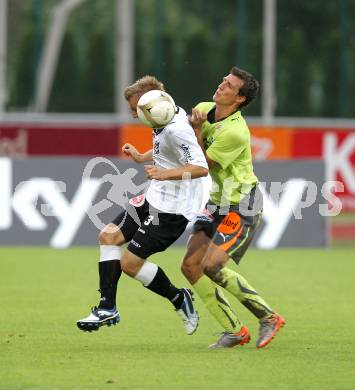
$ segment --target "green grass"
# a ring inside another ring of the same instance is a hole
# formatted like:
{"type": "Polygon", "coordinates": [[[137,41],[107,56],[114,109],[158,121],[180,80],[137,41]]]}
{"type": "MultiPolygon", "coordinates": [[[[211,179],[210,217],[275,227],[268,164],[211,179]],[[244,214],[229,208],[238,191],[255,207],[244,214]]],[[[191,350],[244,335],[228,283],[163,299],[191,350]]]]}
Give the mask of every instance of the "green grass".
{"type": "MultiPolygon", "coordinates": [[[[115,327],[103,328],[97,333],[82,333],[75,327],[75,321],[88,314],[90,306],[97,303],[97,249],[79,248],[59,251],[46,248],[1,248],[0,253],[0,290],[1,294],[0,337],[0,390],[7,390],[121,389],[168,390],[186,389],[295,390],[355,390],[355,258],[353,250],[307,250],[249,251],[239,267],[240,271],[274,308],[286,318],[287,324],[270,345],[259,351],[255,347],[258,328],[257,321],[231,297],[241,317],[252,331],[252,342],[246,346],[225,350],[208,350],[206,346],[217,338],[212,334],[221,330],[207,312],[198,298],[196,304],[201,316],[200,327],[194,336],[186,336],[179,320],[168,303],[142,287],[134,280],[122,276],[119,288],[119,307],[123,321],[115,327]]],[[[170,248],[166,253],[155,256],[155,261],[162,265],[173,281],[180,286],[187,284],[180,273],[179,265],[183,250],[170,248]]]]}
{"type": "Polygon", "coordinates": [[[340,214],[331,218],[331,222],[334,223],[355,223],[355,213],[353,212],[341,212],[340,214]]]}

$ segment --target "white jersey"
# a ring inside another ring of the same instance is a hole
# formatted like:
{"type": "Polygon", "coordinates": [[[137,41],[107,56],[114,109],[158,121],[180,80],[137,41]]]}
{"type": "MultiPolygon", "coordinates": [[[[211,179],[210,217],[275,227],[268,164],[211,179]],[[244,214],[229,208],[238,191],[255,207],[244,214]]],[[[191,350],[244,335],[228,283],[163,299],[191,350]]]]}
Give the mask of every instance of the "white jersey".
{"type": "MultiPolygon", "coordinates": [[[[195,165],[208,168],[205,157],[198,143],[193,129],[189,123],[186,113],[182,108],[178,108],[178,112],[170,123],[162,129],[157,129],[153,131],[153,157],[154,165],[160,168],[167,169],[177,168],[187,164],[195,165]]],[[[183,180],[152,180],[148,188],[146,195],[147,201],[155,208],[165,213],[176,214],[182,215],[190,221],[198,214],[203,204],[204,184],[204,178],[191,179],[187,178],[183,180]]]]}

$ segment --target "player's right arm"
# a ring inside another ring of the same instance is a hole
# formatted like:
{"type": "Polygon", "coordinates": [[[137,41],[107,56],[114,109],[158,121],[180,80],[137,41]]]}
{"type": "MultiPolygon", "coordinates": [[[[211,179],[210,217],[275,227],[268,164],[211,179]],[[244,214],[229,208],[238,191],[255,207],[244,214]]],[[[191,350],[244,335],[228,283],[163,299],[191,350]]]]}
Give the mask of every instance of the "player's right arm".
{"type": "Polygon", "coordinates": [[[202,133],[202,126],[203,122],[205,122],[207,118],[207,113],[206,113],[195,108],[192,109],[192,114],[189,119],[190,123],[194,130],[198,143],[202,150],[205,156],[209,168],[211,168],[215,163],[215,161],[210,158],[207,154],[205,148],[202,133]]]}
{"type": "Polygon", "coordinates": [[[128,143],[127,143],[123,145],[122,150],[123,153],[134,160],[134,161],[138,163],[142,163],[153,160],[153,153],[152,149],[144,153],[140,153],[134,146],[128,143]]]}

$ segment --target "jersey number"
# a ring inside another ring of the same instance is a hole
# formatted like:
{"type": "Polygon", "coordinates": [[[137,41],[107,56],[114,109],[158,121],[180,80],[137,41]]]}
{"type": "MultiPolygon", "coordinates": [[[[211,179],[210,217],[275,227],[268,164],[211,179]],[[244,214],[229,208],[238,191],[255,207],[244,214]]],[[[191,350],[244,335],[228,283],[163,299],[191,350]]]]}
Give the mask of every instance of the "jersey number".
{"type": "Polygon", "coordinates": [[[144,221],[144,225],[146,225],[146,226],[150,224],[152,221],[154,217],[154,216],[149,215],[146,221],[144,221]]]}

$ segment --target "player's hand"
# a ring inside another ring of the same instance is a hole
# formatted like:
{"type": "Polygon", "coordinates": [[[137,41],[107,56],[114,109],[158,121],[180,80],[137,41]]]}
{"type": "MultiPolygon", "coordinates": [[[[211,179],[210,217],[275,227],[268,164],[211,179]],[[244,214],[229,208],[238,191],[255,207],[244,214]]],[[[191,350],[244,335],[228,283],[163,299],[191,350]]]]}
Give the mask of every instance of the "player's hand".
{"type": "Polygon", "coordinates": [[[166,170],[164,169],[162,169],[152,165],[145,165],[145,167],[144,167],[148,178],[151,179],[160,180],[164,180],[166,179],[165,174],[166,170]]]}
{"type": "Polygon", "coordinates": [[[193,128],[196,129],[200,129],[202,125],[206,120],[207,118],[207,114],[195,108],[192,109],[192,114],[190,118],[190,122],[193,128]]]}
{"type": "Polygon", "coordinates": [[[125,143],[122,148],[122,152],[129,157],[130,157],[136,162],[140,162],[139,160],[140,154],[134,146],[128,143],[125,143]]]}

